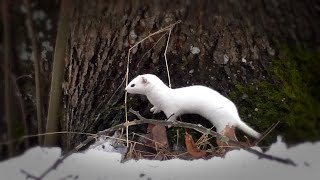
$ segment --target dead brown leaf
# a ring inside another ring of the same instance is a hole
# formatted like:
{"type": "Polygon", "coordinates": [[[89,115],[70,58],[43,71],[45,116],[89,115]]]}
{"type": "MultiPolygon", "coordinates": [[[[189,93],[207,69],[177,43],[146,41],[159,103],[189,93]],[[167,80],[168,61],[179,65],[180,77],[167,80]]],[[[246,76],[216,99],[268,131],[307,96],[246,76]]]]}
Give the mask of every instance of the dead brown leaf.
{"type": "Polygon", "coordinates": [[[206,152],[199,150],[196,146],[191,135],[186,132],[185,137],[185,142],[187,150],[187,151],[192,157],[197,158],[204,158],[206,156],[206,152]]]}
{"type": "Polygon", "coordinates": [[[153,141],[153,147],[154,145],[156,149],[163,148],[167,148],[169,143],[168,142],[167,134],[165,126],[161,125],[157,125],[149,124],[148,127],[148,131],[151,133],[153,141]]]}

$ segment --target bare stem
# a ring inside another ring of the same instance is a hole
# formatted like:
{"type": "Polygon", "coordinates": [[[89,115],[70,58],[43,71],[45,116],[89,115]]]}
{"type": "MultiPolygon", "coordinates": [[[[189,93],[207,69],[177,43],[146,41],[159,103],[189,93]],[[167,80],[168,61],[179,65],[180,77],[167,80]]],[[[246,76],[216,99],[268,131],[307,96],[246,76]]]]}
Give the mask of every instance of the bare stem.
{"type": "MultiPolygon", "coordinates": [[[[65,64],[65,57],[68,39],[70,30],[69,26],[73,12],[73,0],[62,0],[61,3],[60,13],[59,17],[57,37],[56,39],[54,55],[54,60],[52,74],[51,86],[49,104],[47,124],[46,128],[46,132],[53,132],[58,131],[59,123],[59,115],[61,104],[62,88],[62,84],[64,72],[65,64]]],[[[57,144],[58,138],[57,136],[46,136],[45,139],[44,144],[48,146],[53,146],[57,144]]]]}
{"type": "MultiPolygon", "coordinates": [[[[177,24],[181,22],[182,21],[177,21],[177,22],[168,26],[153,33],[147,36],[141,40],[139,41],[131,47],[129,48],[127,56],[127,60],[126,77],[125,75],[126,81],[126,86],[128,85],[129,73],[130,62],[130,58],[131,50],[150,37],[160,33],[163,32],[170,30],[170,34],[171,33],[171,29],[177,24]]],[[[128,113],[127,102],[127,92],[125,92],[125,111],[125,117],[126,123],[128,123],[128,119],[127,117],[128,113]]],[[[129,146],[128,133],[128,127],[126,127],[127,144],[127,148],[129,146]]],[[[167,67],[168,74],[169,76],[168,65],[167,67]]],[[[169,83],[171,88],[170,80],[169,78],[169,83]]],[[[169,37],[170,39],[170,35],[169,33],[169,37]]],[[[168,46],[168,41],[167,44],[168,46]]],[[[167,47],[166,48],[167,50],[167,47]]]]}
{"type": "MultiPolygon", "coordinates": [[[[43,133],[44,131],[44,126],[42,114],[42,108],[43,108],[41,92],[41,85],[40,64],[39,66],[40,60],[40,56],[37,43],[37,39],[36,34],[33,23],[31,13],[29,0],[24,0],[24,3],[26,7],[27,17],[26,21],[26,25],[28,32],[29,37],[31,41],[32,47],[32,57],[34,65],[35,78],[36,94],[36,107],[37,115],[38,129],[38,133],[43,133]]],[[[43,137],[39,135],[39,144],[42,145],[43,141],[43,137]]]]}
{"type": "MultiPolygon", "coordinates": [[[[10,78],[11,68],[10,64],[11,58],[11,40],[10,15],[9,11],[8,0],[3,0],[2,3],[2,7],[3,27],[4,49],[4,80],[5,96],[4,94],[5,102],[5,117],[7,129],[7,139],[10,140],[13,138],[13,113],[12,115],[13,110],[12,108],[13,106],[11,98],[12,98],[12,92],[10,84],[10,78]]],[[[14,153],[14,145],[9,143],[8,147],[9,157],[12,157],[14,153]]]]}
{"type": "Polygon", "coordinates": [[[169,88],[171,88],[170,71],[169,70],[168,64],[167,57],[166,53],[167,55],[167,51],[171,35],[172,29],[173,28],[170,28],[167,41],[165,50],[164,54],[166,66],[167,71],[168,81],[169,88]]]}

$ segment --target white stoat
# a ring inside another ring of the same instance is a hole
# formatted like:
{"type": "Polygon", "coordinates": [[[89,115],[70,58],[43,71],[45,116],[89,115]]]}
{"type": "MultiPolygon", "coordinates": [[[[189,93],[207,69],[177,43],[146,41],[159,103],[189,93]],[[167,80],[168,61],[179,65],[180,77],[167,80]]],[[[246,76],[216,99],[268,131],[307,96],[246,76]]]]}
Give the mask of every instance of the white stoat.
{"type": "Polygon", "coordinates": [[[179,116],[183,114],[199,114],[207,119],[215,126],[218,133],[222,133],[226,126],[227,125],[237,127],[252,137],[259,138],[260,134],[243,122],[240,118],[236,107],[234,103],[216,91],[207,87],[198,85],[174,89],[170,88],[166,85],[156,76],[152,74],[146,74],[138,76],[131,81],[126,88],[127,93],[146,95],[148,99],[153,106],[150,110],[151,112],[156,113],[163,111],[170,122],[173,121],[179,116]]]}

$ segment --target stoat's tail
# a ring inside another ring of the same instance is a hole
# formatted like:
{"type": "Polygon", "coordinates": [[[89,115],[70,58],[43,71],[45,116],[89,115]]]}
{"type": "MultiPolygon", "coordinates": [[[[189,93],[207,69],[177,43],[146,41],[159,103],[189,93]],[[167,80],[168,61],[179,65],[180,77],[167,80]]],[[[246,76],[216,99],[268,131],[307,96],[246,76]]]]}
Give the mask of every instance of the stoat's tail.
{"type": "Polygon", "coordinates": [[[261,134],[257,132],[242,121],[240,120],[238,123],[238,128],[240,129],[249,135],[257,139],[261,136],[261,134]]]}

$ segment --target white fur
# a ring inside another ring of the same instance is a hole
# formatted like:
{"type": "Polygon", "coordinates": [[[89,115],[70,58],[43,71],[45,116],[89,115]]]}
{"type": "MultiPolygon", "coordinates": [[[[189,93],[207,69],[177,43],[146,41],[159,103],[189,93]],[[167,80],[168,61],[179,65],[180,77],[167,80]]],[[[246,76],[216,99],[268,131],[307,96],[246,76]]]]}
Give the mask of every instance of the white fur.
{"type": "Polygon", "coordinates": [[[244,123],[240,118],[236,107],[233,102],[214,90],[204,86],[192,86],[174,89],[172,89],[165,85],[157,76],[150,74],[145,74],[138,76],[131,81],[126,88],[127,93],[146,95],[148,99],[153,106],[150,110],[151,112],[156,113],[163,111],[167,117],[169,121],[174,121],[179,116],[183,114],[198,114],[209,120],[216,128],[217,132],[221,133],[227,125],[237,127],[246,133],[256,138],[260,137],[260,134],[244,123]]]}

